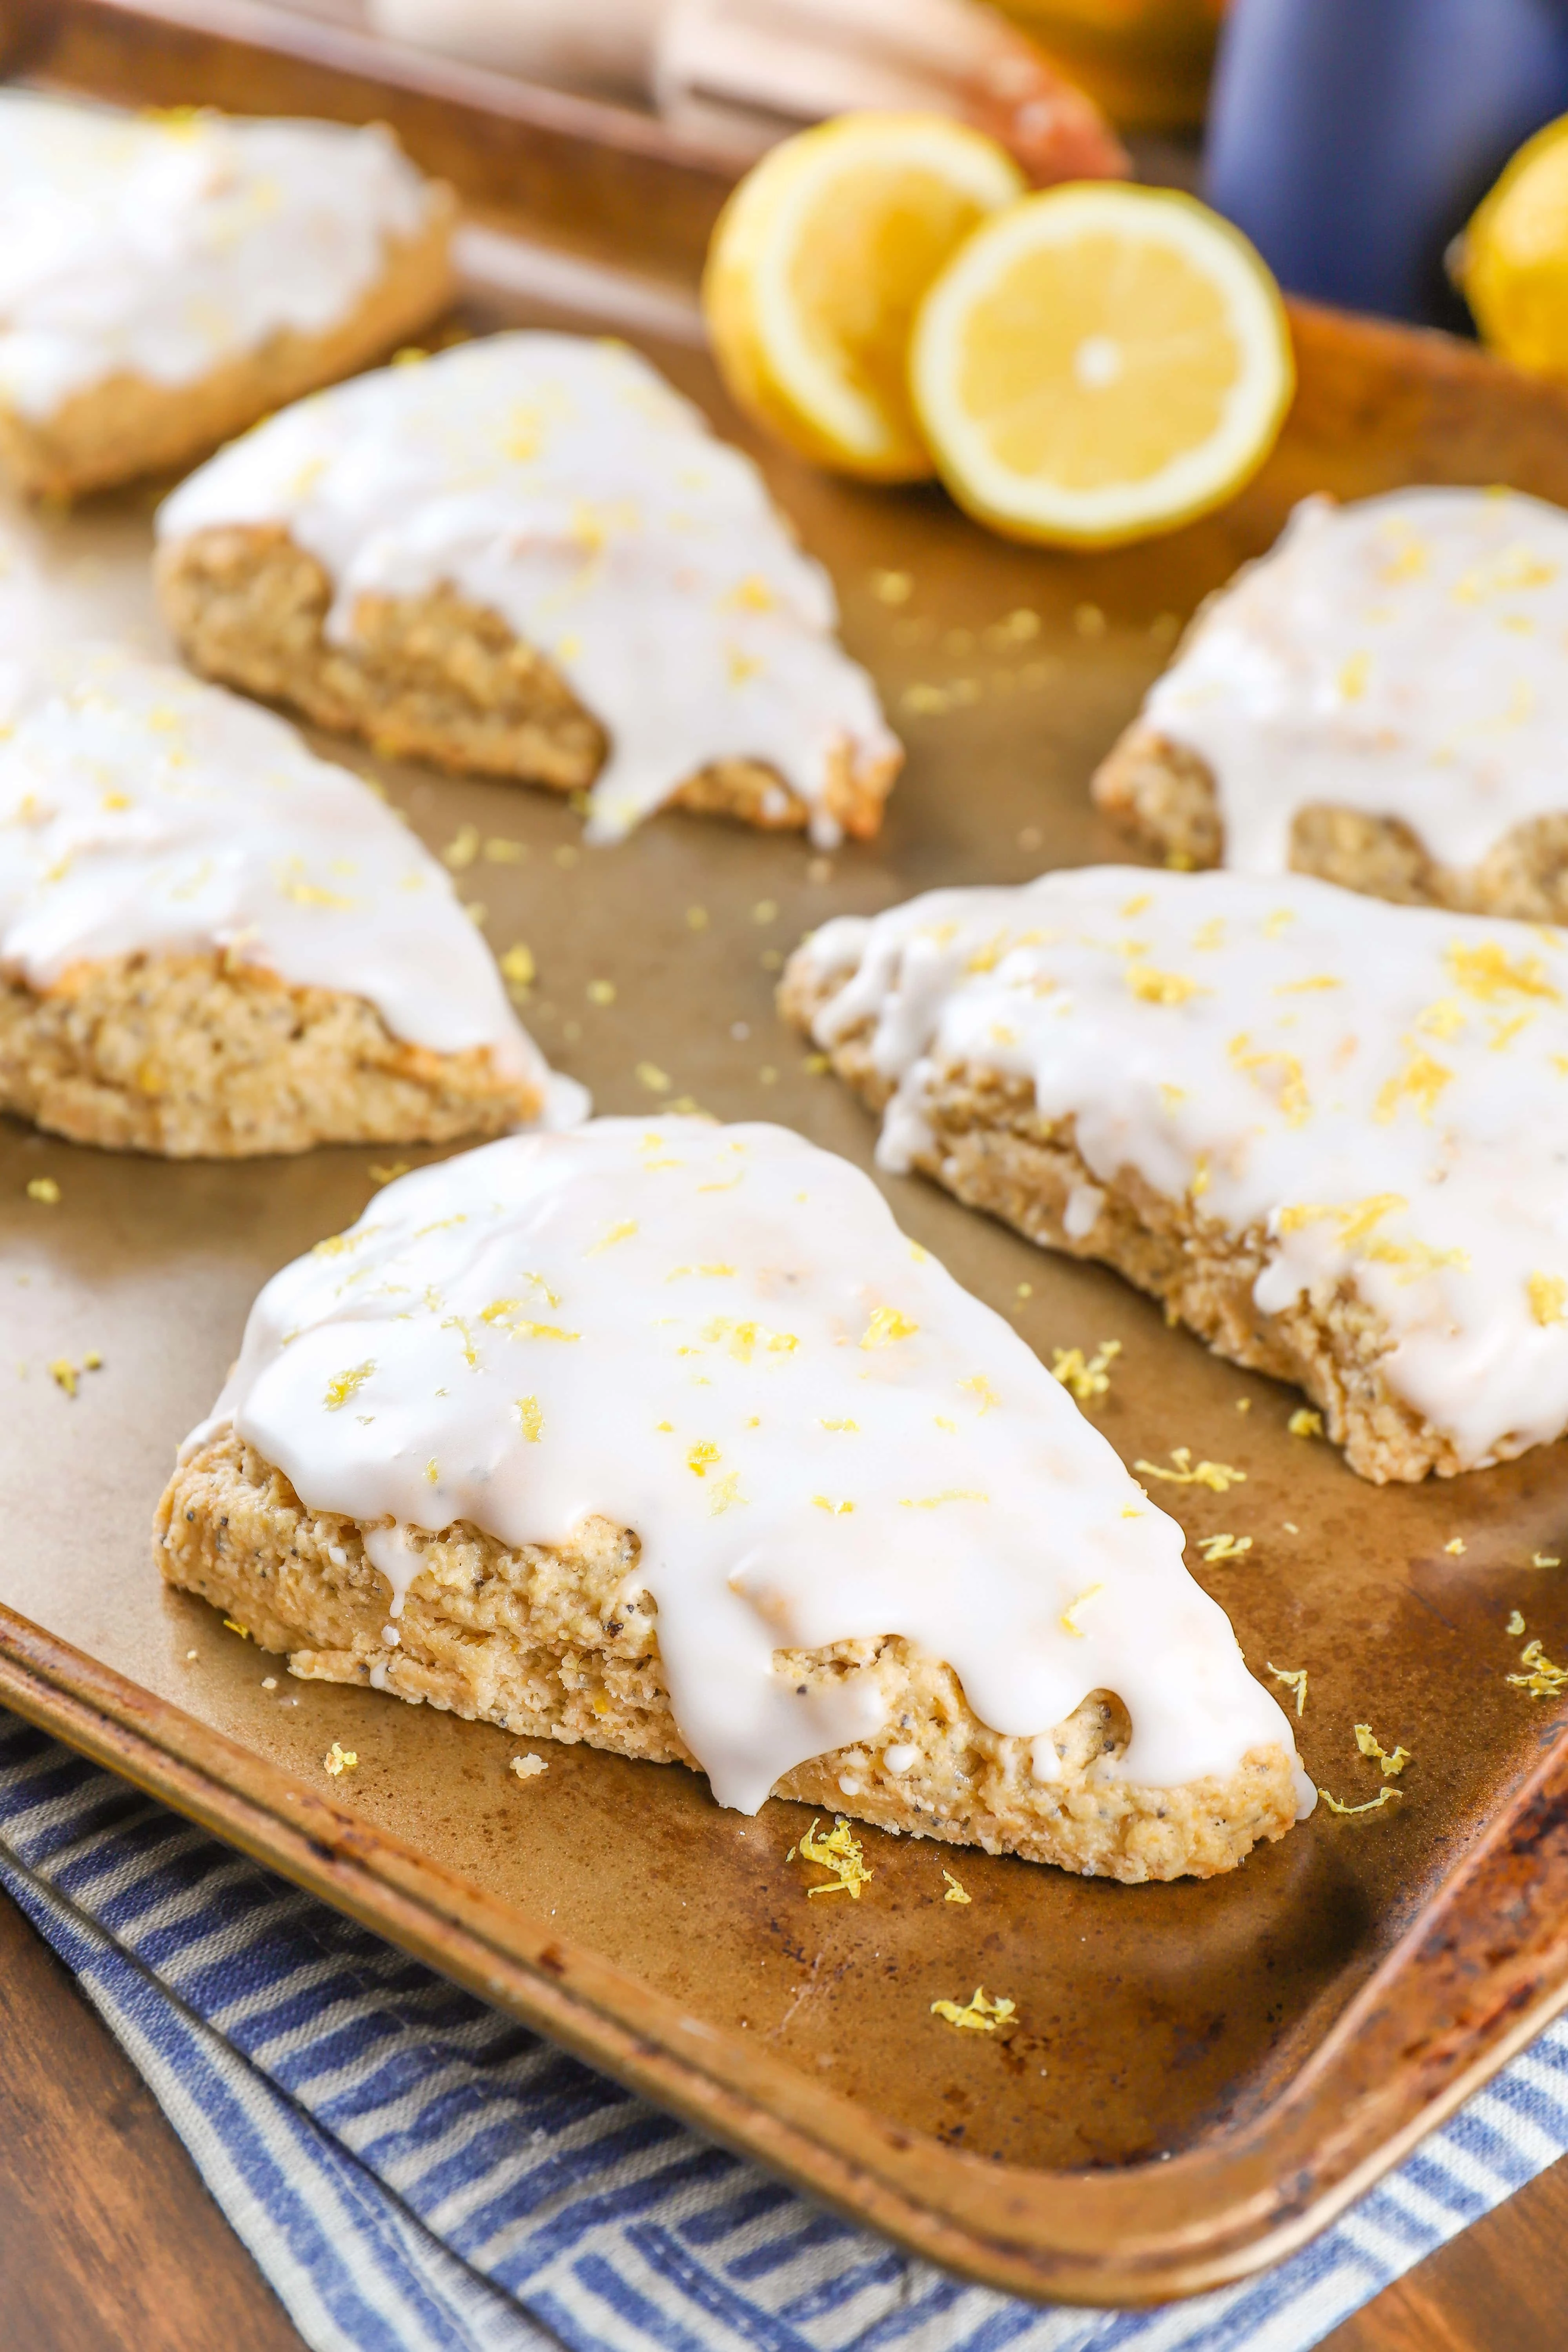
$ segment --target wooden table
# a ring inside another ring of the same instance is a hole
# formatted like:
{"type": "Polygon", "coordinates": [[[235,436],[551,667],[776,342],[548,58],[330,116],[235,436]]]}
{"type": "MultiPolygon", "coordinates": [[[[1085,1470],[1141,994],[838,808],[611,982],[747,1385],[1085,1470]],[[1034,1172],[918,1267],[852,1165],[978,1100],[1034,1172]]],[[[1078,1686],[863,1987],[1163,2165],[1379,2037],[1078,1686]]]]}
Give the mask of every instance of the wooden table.
{"type": "MultiPolygon", "coordinates": [[[[110,2352],[171,2352],[221,2345],[226,2352],[300,2352],[301,2340],[220,2214],[149,2092],[62,1968],[8,1899],[0,1894],[0,2257],[5,2352],[79,2352],[89,2342],[110,2352]]],[[[1568,2331],[1568,2164],[1560,2164],[1390,2288],[1327,2340],[1322,2352],[1561,2352],[1568,2331]]]]}

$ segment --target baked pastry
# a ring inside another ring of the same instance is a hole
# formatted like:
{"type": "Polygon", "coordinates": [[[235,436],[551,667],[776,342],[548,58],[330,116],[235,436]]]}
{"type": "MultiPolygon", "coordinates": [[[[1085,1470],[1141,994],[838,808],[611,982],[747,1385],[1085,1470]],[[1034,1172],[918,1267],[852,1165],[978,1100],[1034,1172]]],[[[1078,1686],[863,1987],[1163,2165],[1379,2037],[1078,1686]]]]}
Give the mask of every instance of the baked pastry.
{"type": "Polygon", "coordinates": [[[176,670],[111,647],[75,647],[0,666],[0,1106],[77,1141],[185,1157],[295,1152],[322,1142],[431,1142],[500,1131],[545,1108],[551,1073],[514,1017],[495,964],[441,866],[358,777],[312,757],[284,721],[176,670]]]}
{"type": "Polygon", "coordinates": [[[834,593],[824,569],[799,551],[751,460],[714,438],[700,414],[624,345],[558,334],[512,332],[360,379],[274,417],[184,482],[160,511],[158,574],[165,616],[194,667],[400,753],[589,795],[590,837],[614,840],[665,803],[777,827],[807,827],[819,845],[875,832],[901,756],[866,675],[836,644],[834,593]]]}
{"type": "Polygon", "coordinates": [[[132,116],[10,89],[0,90],[0,460],[26,491],[67,496],[195,458],[278,405],[377,358],[443,310],[453,292],[448,247],[454,208],[449,190],[423,179],[380,126],[356,129],[331,122],[230,119],[193,109],[132,116]]]}
{"type": "Polygon", "coordinates": [[[1321,497],[1302,502],[1272,553],[1246,569],[1203,608],[1175,657],[1093,780],[1096,802],[1177,867],[1220,866],[1261,876],[1294,868],[1379,897],[1541,921],[1568,918],[1568,513],[1517,492],[1439,488],[1407,490],[1341,507],[1321,497]]]}
{"type": "Polygon", "coordinates": [[[890,1827],[1131,1880],[1224,1871],[1311,1806],[1286,1717],[1247,1671],[1226,1618],[1182,1565],[1183,1531],[1152,1504],[1017,1334],[902,1235],[865,1175],[779,1127],[601,1119],[571,1132],[508,1139],[387,1185],[366,1219],[275,1276],[253,1307],[239,1360],[210,1417],[189,1437],[157,1515],[157,1555],[165,1578],[213,1602],[305,1678],[368,1685],[507,1728],[703,1769],[720,1802],[753,1812],[772,1791],[890,1827]]]}
{"type": "Polygon", "coordinates": [[[1314,880],[1100,868],[1047,875],[1025,887],[935,891],[873,919],[830,921],[795,953],[781,985],[784,1007],[884,1118],[879,1155],[888,1168],[918,1167],[1043,1244],[1111,1264],[1231,1360],[1301,1385],[1357,1472],[1376,1482],[1479,1468],[1562,1435],[1568,1412],[1568,937],[1510,924],[1370,902],[1314,880]]]}

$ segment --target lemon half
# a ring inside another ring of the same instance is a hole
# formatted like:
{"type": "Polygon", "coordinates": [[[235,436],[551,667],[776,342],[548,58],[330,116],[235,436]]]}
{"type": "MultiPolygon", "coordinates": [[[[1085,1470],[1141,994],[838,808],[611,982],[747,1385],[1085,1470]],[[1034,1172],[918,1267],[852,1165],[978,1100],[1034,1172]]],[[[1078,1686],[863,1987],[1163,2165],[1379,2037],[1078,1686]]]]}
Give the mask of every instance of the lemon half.
{"type": "Polygon", "coordinates": [[[1226,500],[1258,469],[1276,439],[1295,388],[1289,331],[1278,289],[1264,263],[1237,230],[1194,199],[1171,192],[1087,182],[1034,194],[976,229],[933,283],[918,313],[910,359],[915,414],[944,481],[958,501],[994,527],[1022,539],[1104,546],[1172,529],[1226,500]]]}
{"type": "Polygon", "coordinates": [[[907,376],[908,344],[915,311],[932,279],[978,223],[1024,193],[1025,182],[1016,163],[995,142],[942,115],[869,112],[846,115],[792,138],[770,152],[731,196],[713,235],[703,286],[704,309],[720,366],[736,399],[795,448],[830,467],[881,480],[919,479],[934,471],[911,412],[907,376]]]}
{"type": "Polygon", "coordinates": [[[1568,374],[1568,117],[1550,124],[1521,146],[1481,204],[1458,243],[1455,272],[1485,341],[1516,364],[1536,373],[1568,374]]]}

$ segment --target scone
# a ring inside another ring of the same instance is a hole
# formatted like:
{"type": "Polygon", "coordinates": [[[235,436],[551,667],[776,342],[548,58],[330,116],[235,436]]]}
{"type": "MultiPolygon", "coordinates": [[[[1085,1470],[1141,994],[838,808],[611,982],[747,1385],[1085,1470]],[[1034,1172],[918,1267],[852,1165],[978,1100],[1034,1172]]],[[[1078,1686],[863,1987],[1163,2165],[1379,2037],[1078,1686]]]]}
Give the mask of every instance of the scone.
{"type": "Polygon", "coordinates": [[[280,404],[380,357],[447,308],[454,290],[448,247],[454,208],[449,190],[423,179],[384,130],[310,121],[230,119],[194,109],[132,116],[7,89],[0,91],[0,461],[25,490],[64,497],[196,458],[280,404]]]}
{"type": "Polygon", "coordinates": [[[1101,868],[1048,875],[1025,887],[935,891],[879,917],[830,921],[794,955],[782,985],[784,1007],[884,1118],[879,1156],[888,1168],[918,1167],[1043,1244],[1109,1262],[1232,1360],[1300,1384],[1360,1475],[1378,1482],[1479,1468],[1563,1435],[1568,1412],[1568,937],[1531,928],[1372,902],[1316,881],[1101,868]]]}
{"type": "Polygon", "coordinates": [[[554,1080],[513,1014],[498,971],[441,866],[357,776],[312,757],[284,721],[176,670],[110,647],[75,647],[0,666],[0,1107],[79,1142],[186,1157],[295,1152],[323,1142],[433,1142],[499,1132],[540,1112],[554,1080]]]}
{"type": "Polygon", "coordinates": [[[165,616],[194,667],[395,752],[566,791],[589,787],[590,837],[610,841],[665,803],[809,831],[819,845],[875,833],[901,755],[866,675],[835,642],[836,599],[826,572],[798,549],[751,460],[714,437],[699,412],[624,345],[557,334],[513,332],[363,378],[276,416],[184,482],[160,510],[158,575],[165,616]]]}
{"type": "Polygon", "coordinates": [[[239,1360],[210,1418],[189,1437],[157,1515],[157,1555],[165,1578],[214,1603],[304,1677],[366,1685],[506,1728],[702,1769],[719,1802],[753,1812],[772,1791],[878,1824],[1130,1880],[1216,1874],[1312,1803],[1286,1717],[1248,1673],[1225,1615],[1183,1567],[1183,1538],[1016,1332],[902,1235],[868,1178],[782,1128],[676,1119],[600,1119],[573,1132],[508,1139],[384,1188],[366,1219],[275,1276],[253,1307],[239,1360]]]}
{"type": "Polygon", "coordinates": [[[1421,488],[1340,507],[1321,497],[1303,501],[1274,550],[1205,605],[1175,657],[1093,780],[1096,802],[1179,869],[1216,866],[1263,877],[1294,868],[1377,897],[1535,920],[1568,919],[1568,513],[1509,490],[1421,488]]]}

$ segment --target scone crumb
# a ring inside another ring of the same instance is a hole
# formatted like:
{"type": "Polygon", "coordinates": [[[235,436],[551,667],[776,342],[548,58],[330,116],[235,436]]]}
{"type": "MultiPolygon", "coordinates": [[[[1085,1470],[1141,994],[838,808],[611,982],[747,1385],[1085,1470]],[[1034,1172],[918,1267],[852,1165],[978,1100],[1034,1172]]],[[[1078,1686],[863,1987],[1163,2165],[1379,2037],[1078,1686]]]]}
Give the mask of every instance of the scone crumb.
{"type": "Polygon", "coordinates": [[[817,1864],[833,1874],[830,1879],[808,1888],[808,1897],[844,1892],[858,1902],[861,1888],[875,1874],[865,1866],[861,1842],[854,1835],[847,1820],[841,1816],[836,1818],[833,1830],[821,1839],[816,1838],[817,1821],[815,1817],[810,1829],[801,1840],[798,1850],[801,1859],[817,1864]]]}
{"type": "Polygon", "coordinates": [[[26,1197],[45,1205],[58,1205],[62,1198],[58,1182],[51,1177],[40,1176],[29,1180],[26,1186],[26,1197]]]}
{"type": "Polygon", "coordinates": [[[1510,1637],[1522,1636],[1526,1631],[1526,1622],[1521,1612],[1516,1608],[1512,1611],[1505,1627],[1505,1633],[1510,1637]]]}
{"type": "Polygon", "coordinates": [[[1296,1699],[1296,1711],[1299,1718],[1303,1715],[1308,1689],[1308,1669],[1284,1670],[1275,1667],[1272,1663],[1266,1661],[1268,1672],[1294,1693],[1296,1699]]]}
{"type": "Polygon", "coordinates": [[[931,2011],[957,2030],[994,2032],[998,2023],[1011,2020],[1016,2012],[1016,2002],[1007,1997],[987,1998],[982,1987],[977,1986],[969,2002],[962,2006],[949,2000],[939,2000],[931,2003],[931,2011]]]}
{"type": "Polygon", "coordinates": [[[273,1675],[268,1675],[262,1679],[260,1686],[264,1691],[272,1692],[278,1688],[278,1678],[273,1675]]]}
{"type": "Polygon", "coordinates": [[[527,1780],[542,1774],[549,1769],[548,1762],[536,1753],[531,1752],[525,1755],[513,1757],[510,1759],[509,1769],[519,1780],[527,1780]]]}
{"type": "Polygon", "coordinates": [[[1171,1459],[1175,1467],[1166,1469],[1141,1458],[1134,1463],[1136,1472],[1173,1484],[1202,1486],[1217,1494],[1224,1495],[1233,1484],[1246,1483],[1247,1473],[1226,1464],[1205,1460],[1193,1464],[1190,1447],[1183,1445],[1171,1450],[1171,1459]]]}
{"type": "Polygon", "coordinates": [[[1323,1420],[1321,1412],[1302,1406],[1289,1415],[1287,1424],[1289,1433],[1295,1437],[1307,1439],[1323,1436],[1323,1420]]]}
{"type": "Polygon", "coordinates": [[[1467,1549],[1463,1537],[1454,1537],[1443,1548],[1446,1554],[1456,1557],[1464,1555],[1467,1549]]]}
{"type": "Polygon", "coordinates": [[[335,1738],[323,1759],[323,1769],[334,1779],[356,1769],[359,1761],[356,1751],[343,1748],[335,1738]]]}
{"type": "Polygon", "coordinates": [[[973,1900],[952,1873],[943,1867],[942,1875],[947,1884],[943,1897],[944,1903],[968,1906],[973,1900]]]}
{"type": "Polygon", "coordinates": [[[1357,1724],[1354,1727],[1354,1737],[1361,1755],[1379,1761],[1385,1779],[1396,1777],[1412,1759],[1411,1751],[1399,1745],[1391,1755],[1383,1748],[1367,1724],[1357,1724]]]}

